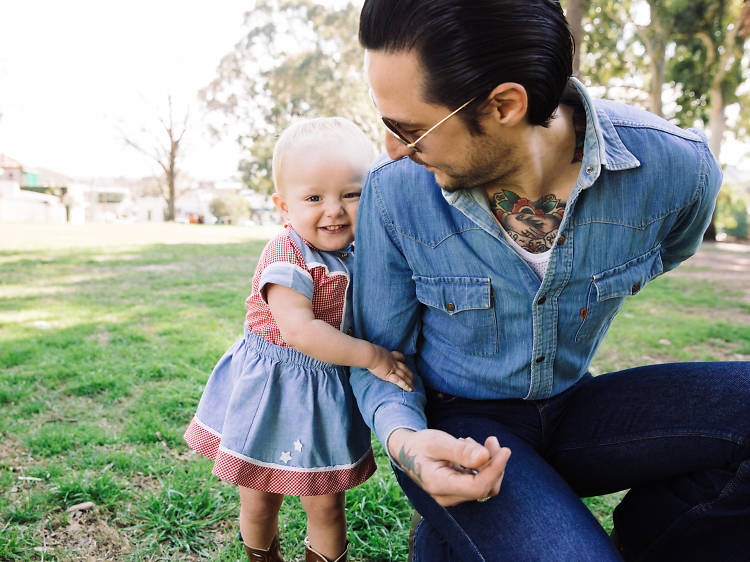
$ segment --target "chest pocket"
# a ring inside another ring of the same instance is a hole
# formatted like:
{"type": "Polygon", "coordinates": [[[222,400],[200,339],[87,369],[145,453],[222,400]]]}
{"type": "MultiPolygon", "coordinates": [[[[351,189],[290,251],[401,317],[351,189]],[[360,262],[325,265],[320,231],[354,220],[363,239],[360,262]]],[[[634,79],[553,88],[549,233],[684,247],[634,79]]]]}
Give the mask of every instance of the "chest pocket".
{"type": "Polygon", "coordinates": [[[663,266],[660,253],[660,248],[656,248],[624,264],[594,275],[588,293],[587,302],[580,312],[581,321],[575,338],[576,342],[600,338],[610,325],[616,314],[621,308],[626,297],[637,293],[651,280],[663,272],[663,266]]]}
{"type": "Polygon", "coordinates": [[[497,324],[493,303],[492,286],[489,278],[479,277],[436,277],[414,276],[417,299],[426,306],[422,320],[422,334],[424,338],[434,340],[441,344],[460,348],[462,352],[474,355],[490,355],[497,353],[497,324]]]}

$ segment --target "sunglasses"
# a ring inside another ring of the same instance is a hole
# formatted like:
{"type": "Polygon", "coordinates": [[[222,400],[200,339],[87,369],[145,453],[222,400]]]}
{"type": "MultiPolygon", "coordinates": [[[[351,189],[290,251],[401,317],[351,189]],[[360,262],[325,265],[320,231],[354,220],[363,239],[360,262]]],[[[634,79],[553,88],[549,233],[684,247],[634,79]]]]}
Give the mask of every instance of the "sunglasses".
{"type": "MultiPolygon", "coordinates": [[[[463,109],[476,99],[476,97],[466,102],[436,123],[417,138],[413,140],[413,136],[403,130],[397,122],[381,115],[380,118],[390,133],[398,140],[411,150],[418,152],[417,144],[425,138],[430,133],[443,123],[463,109]]],[[[370,97],[377,110],[372,90],[369,90],[370,97]]]]}

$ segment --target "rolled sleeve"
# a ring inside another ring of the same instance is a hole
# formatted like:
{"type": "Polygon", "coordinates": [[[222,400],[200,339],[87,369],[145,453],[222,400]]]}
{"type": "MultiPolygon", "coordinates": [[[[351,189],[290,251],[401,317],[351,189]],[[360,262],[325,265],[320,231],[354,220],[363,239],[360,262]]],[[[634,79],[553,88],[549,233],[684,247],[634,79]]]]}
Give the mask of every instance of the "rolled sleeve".
{"type": "Polygon", "coordinates": [[[258,290],[262,300],[267,303],[264,289],[267,284],[275,284],[287,287],[313,300],[313,282],[311,274],[297,265],[286,262],[275,262],[268,265],[263,271],[260,278],[258,290]]]}

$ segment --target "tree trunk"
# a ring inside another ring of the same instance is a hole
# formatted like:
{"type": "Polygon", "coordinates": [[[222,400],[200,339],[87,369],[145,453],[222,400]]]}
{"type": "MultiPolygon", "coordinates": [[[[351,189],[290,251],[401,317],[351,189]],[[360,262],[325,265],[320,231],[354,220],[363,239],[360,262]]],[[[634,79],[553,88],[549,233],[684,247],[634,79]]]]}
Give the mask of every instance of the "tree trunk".
{"type": "Polygon", "coordinates": [[[651,80],[649,89],[650,111],[656,115],[663,116],[662,95],[665,74],[666,60],[666,47],[665,40],[661,37],[656,37],[652,36],[647,43],[648,54],[650,59],[651,80]]]}
{"type": "Polygon", "coordinates": [[[724,111],[725,107],[722,91],[718,84],[711,88],[710,95],[711,102],[710,123],[710,128],[709,147],[718,161],[720,155],[723,137],[726,126],[726,120],[724,111]]]}
{"type": "Polygon", "coordinates": [[[566,15],[574,42],[575,48],[573,60],[573,73],[578,74],[580,67],[580,63],[583,38],[583,31],[582,22],[585,5],[585,0],[567,0],[566,5],[566,15]]]}
{"type": "Polygon", "coordinates": [[[167,221],[174,221],[175,217],[175,199],[176,191],[175,187],[177,174],[176,163],[178,148],[178,142],[175,142],[172,136],[172,132],[170,128],[171,149],[168,158],[169,158],[169,162],[167,174],[168,190],[168,214],[167,221]]]}

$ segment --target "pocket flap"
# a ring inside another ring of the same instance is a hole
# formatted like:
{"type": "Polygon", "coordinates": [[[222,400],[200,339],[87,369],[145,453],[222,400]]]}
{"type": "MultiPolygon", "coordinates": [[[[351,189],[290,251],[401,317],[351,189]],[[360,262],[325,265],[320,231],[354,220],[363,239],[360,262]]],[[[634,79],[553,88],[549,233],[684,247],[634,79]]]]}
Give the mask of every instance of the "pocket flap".
{"type": "Polygon", "coordinates": [[[491,284],[489,278],[481,277],[435,277],[413,276],[416,286],[416,295],[419,301],[426,305],[443,311],[451,315],[465,310],[486,309],[491,308],[491,284]]]}
{"type": "Polygon", "coordinates": [[[596,288],[598,301],[603,301],[608,299],[628,296],[638,293],[641,289],[648,282],[663,272],[663,266],[660,252],[660,248],[655,248],[647,253],[621,265],[603,272],[594,276],[593,283],[596,288]]]}

